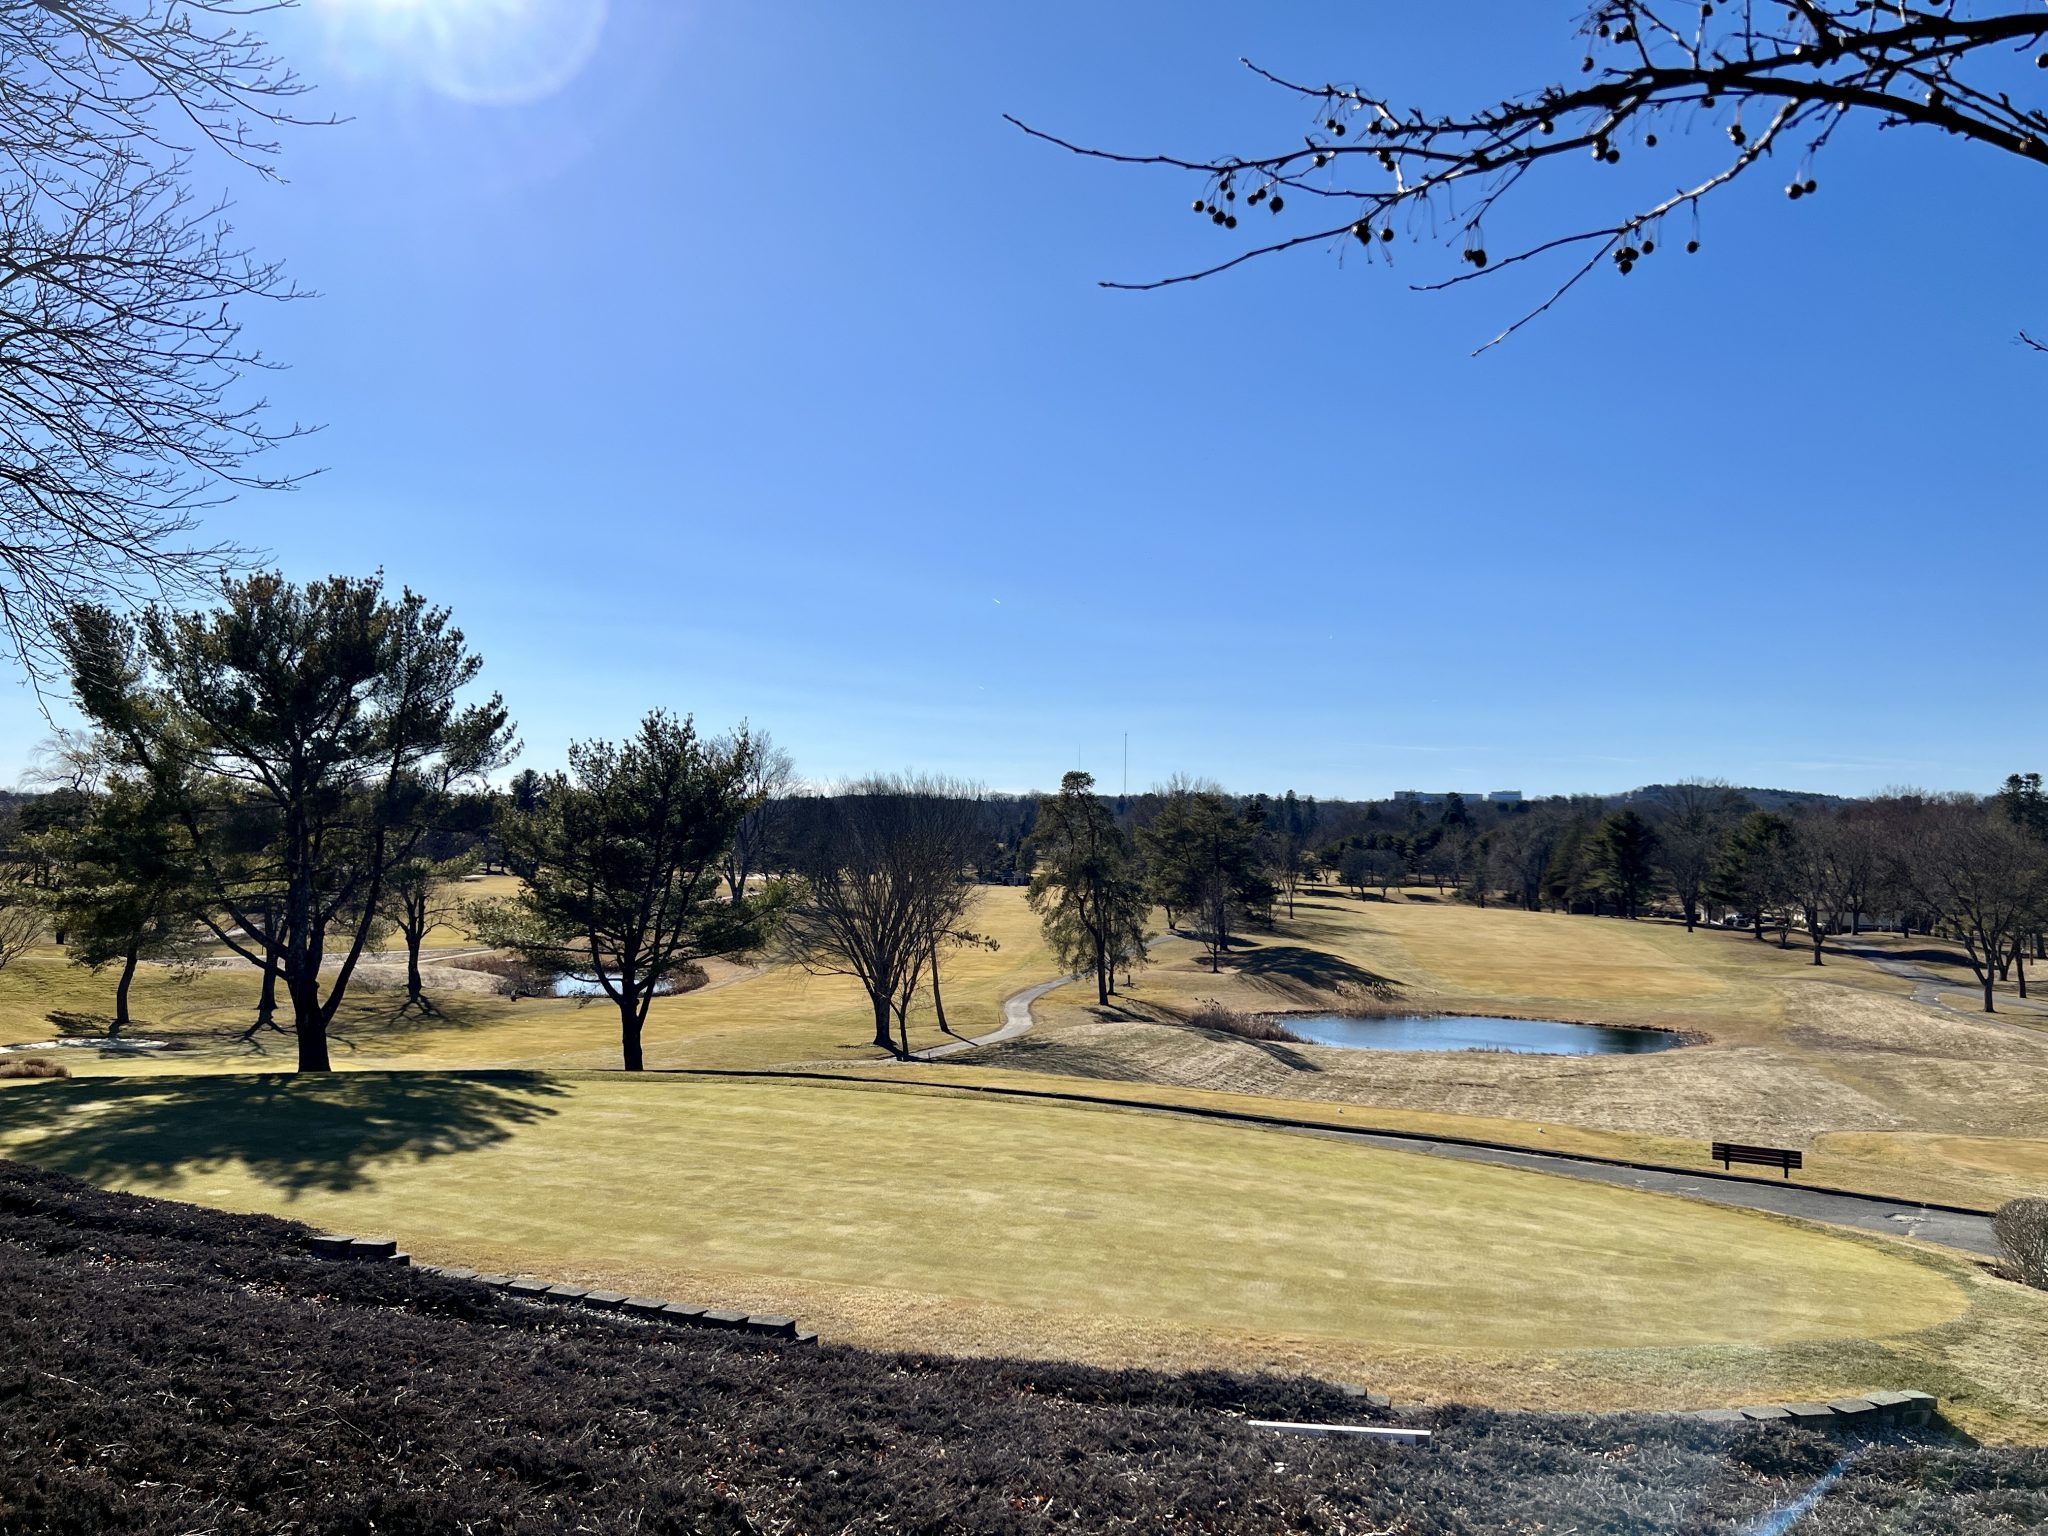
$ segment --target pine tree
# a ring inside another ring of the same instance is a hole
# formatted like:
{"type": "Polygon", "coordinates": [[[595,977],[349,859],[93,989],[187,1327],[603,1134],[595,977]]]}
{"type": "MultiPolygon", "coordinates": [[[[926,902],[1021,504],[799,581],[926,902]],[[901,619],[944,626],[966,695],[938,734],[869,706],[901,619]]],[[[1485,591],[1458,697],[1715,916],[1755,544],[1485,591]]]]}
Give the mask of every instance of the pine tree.
{"type": "Polygon", "coordinates": [[[1059,793],[1042,799],[1032,843],[1037,858],[1026,898],[1040,917],[1047,940],[1061,964],[1074,972],[1093,970],[1100,1003],[1107,1004],[1114,989],[1117,967],[1143,957],[1146,919],[1151,908],[1132,839],[1117,825],[1110,807],[1095,793],[1093,776],[1077,771],[1064,775],[1059,793]]]}

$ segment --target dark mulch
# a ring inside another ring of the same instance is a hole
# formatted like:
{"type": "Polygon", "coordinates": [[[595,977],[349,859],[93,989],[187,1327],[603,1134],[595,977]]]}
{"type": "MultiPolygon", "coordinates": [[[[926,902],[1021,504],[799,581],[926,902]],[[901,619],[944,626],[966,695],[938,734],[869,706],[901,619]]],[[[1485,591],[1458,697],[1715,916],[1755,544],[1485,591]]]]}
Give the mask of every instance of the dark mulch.
{"type": "MultiPolygon", "coordinates": [[[[1245,1427],[1243,1417],[1356,1418],[1359,1405],[1315,1381],[1147,1373],[765,1345],[520,1303],[476,1286],[383,1266],[321,1263],[302,1256],[294,1224],[106,1193],[66,1178],[0,1162],[0,1532],[83,1532],[975,1532],[1069,1531],[1742,1533],[1837,1462],[1844,1443],[1808,1432],[1725,1430],[1671,1418],[1508,1415],[1451,1407],[1406,1416],[1439,1436],[1427,1450],[1281,1438],[1245,1427]]],[[[2048,1452],[1984,1451],[1931,1437],[1873,1448],[1799,1531],[2004,1533],[2048,1528],[2048,1452]]]]}

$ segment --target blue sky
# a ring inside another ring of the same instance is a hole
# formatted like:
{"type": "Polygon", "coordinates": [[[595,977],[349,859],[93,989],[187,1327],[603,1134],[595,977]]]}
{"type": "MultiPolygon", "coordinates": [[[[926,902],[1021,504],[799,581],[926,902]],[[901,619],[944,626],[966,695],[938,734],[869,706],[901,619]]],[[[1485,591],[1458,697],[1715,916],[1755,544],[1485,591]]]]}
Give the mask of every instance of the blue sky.
{"type": "MultiPolygon", "coordinates": [[[[1352,796],[1407,788],[1613,789],[1692,774],[1852,793],[1903,783],[1976,788],[2042,762],[2030,688],[2044,527],[2032,457],[2048,364],[2012,343],[2019,326],[2048,327],[2038,175],[1934,140],[1851,134],[1817,167],[1821,196],[1790,206],[1770,173],[1708,210],[1702,251],[1597,280],[1504,348],[1470,357],[1532,291],[1510,280],[1427,297],[1405,285],[1446,270],[1435,248],[1399,246],[1393,271],[1313,250],[1163,294],[1105,293],[1095,279],[1163,275],[1229,248],[1189,211],[1190,180],[1081,162],[1018,135],[1003,111],[1105,146],[1215,153],[1292,141],[1304,114],[1243,74],[1238,57],[1453,106],[1538,86],[1576,61],[1574,0],[1318,6],[750,0],[315,0],[271,30],[346,125],[293,134],[276,188],[202,162],[201,181],[235,189],[241,229],[322,297],[250,317],[266,349],[292,366],[269,391],[283,413],[327,426],[294,462],[325,471],[293,495],[245,499],[212,522],[299,577],[377,568],[454,608],[543,767],[575,736],[622,734],[652,704],[768,728],[817,779],[917,766],[1013,789],[1050,786],[1077,762],[1114,787],[1126,731],[1133,788],[1184,770],[1240,787],[1352,796]]],[[[39,726],[25,694],[0,699],[0,773],[12,778],[39,726]]],[[[1557,185],[1566,206],[1621,211],[1607,184],[1574,169],[1557,185]]],[[[1556,230],[1534,199],[1488,241],[1556,230]]]]}

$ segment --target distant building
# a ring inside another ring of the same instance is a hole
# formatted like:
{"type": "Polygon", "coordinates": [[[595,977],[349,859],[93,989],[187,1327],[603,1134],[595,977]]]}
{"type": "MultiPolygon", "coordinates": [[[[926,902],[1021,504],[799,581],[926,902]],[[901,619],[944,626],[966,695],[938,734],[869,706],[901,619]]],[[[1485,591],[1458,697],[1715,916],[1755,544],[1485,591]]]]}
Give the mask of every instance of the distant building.
{"type": "Polygon", "coordinates": [[[1423,807],[1436,807],[1444,805],[1454,793],[1466,804],[1492,803],[1497,804],[1520,804],[1524,798],[1520,790],[1501,790],[1483,793],[1477,792],[1434,792],[1403,790],[1395,792],[1393,799],[1397,802],[1411,802],[1423,807]]]}

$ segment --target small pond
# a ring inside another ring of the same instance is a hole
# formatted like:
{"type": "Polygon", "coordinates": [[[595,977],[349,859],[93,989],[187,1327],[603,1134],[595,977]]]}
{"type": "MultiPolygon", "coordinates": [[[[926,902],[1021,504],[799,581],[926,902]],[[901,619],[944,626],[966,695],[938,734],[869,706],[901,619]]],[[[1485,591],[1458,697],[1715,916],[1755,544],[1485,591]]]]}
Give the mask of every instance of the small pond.
{"type": "Polygon", "coordinates": [[[1679,1035],[1659,1030],[1622,1028],[1554,1021],[1459,1015],[1401,1015],[1369,1016],[1289,1014],[1275,1020],[1306,1041],[1329,1046],[1386,1051],[1497,1051],[1514,1053],[1579,1055],[1653,1053],[1681,1044],[1679,1035]]]}
{"type": "MultiPolygon", "coordinates": [[[[558,997],[598,997],[607,995],[597,977],[592,974],[564,974],[556,977],[551,986],[551,994],[558,997]]],[[[673,984],[667,981],[656,983],[654,990],[656,995],[664,995],[673,991],[673,984]]]]}

